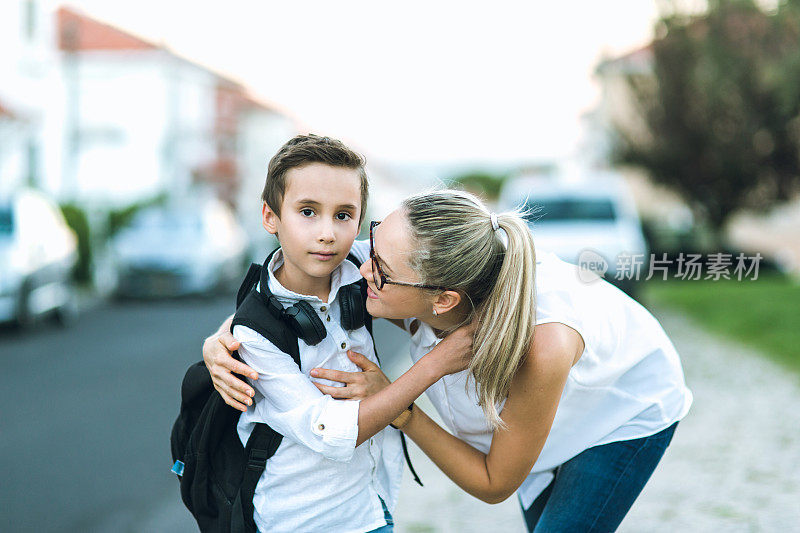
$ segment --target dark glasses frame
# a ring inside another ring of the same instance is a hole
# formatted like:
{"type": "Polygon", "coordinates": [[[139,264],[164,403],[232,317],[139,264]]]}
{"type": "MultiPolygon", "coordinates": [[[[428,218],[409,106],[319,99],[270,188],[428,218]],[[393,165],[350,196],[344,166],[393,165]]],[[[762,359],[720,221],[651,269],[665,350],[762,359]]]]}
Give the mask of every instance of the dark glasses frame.
{"type": "Polygon", "coordinates": [[[382,221],[370,221],[370,256],[373,278],[376,287],[379,291],[387,284],[421,288],[433,290],[448,290],[447,288],[419,283],[403,282],[390,280],[385,274],[381,268],[377,260],[374,249],[374,229],[382,221]]]}

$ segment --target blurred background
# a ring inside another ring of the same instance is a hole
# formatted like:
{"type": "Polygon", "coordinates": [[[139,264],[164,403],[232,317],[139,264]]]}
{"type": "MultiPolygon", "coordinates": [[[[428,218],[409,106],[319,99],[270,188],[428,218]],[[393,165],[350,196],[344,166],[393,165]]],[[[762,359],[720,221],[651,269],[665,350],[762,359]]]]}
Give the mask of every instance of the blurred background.
{"type": "MultiPolygon", "coordinates": [[[[5,0],[0,6],[0,354],[2,391],[0,515],[7,531],[193,531],[193,523],[180,501],[168,451],[169,430],[179,407],[179,386],[186,366],[199,358],[202,342],[233,309],[235,289],[250,261],[261,261],[274,244],[260,225],[260,196],[268,160],[294,134],[310,132],[337,137],[366,156],[371,184],[369,218],[381,218],[409,194],[432,187],[455,186],[477,193],[498,210],[526,206],[537,247],[603,274],[658,316],[680,352],[696,404],[622,528],[629,531],[785,531],[798,527],[800,489],[800,160],[800,1],[621,1],[429,3],[213,1],[5,0]],[[643,258],[641,272],[631,273],[624,258],[643,258]]],[[[522,531],[522,521],[515,498],[496,506],[483,505],[451,484],[415,449],[413,455],[427,485],[423,490],[406,481],[396,515],[399,531],[522,531]]],[[[381,326],[377,340],[395,376],[408,365],[404,338],[381,326]]]]}

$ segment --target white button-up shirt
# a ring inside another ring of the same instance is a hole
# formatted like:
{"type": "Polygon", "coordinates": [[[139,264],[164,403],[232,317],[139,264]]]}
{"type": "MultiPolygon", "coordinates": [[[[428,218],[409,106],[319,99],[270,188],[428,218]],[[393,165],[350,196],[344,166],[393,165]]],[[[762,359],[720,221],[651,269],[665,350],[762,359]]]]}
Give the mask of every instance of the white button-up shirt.
{"type": "MultiPolygon", "coordinates": [[[[313,347],[298,339],[301,367],[271,342],[250,328],[240,325],[234,327],[233,336],[242,343],[238,353],[244,362],[260,374],[258,381],[251,383],[255,390],[254,405],[239,417],[238,430],[241,442],[245,445],[256,422],[265,422],[284,437],[277,451],[268,461],[256,488],[254,498],[254,518],[259,531],[280,532],[312,532],[321,531],[362,533],[386,525],[379,495],[391,512],[396,502],[402,476],[403,456],[398,431],[388,427],[357,447],[359,401],[334,400],[331,396],[323,395],[312,383],[308,373],[313,367],[352,372],[360,370],[347,356],[347,350],[353,350],[377,363],[372,339],[365,326],[353,331],[344,330],[340,322],[339,288],[360,279],[358,268],[346,259],[331,275],[331,290],[327,304],[314,296],[297,294],[283,287],[273,274],[283,263],[282,251],[278,251],[268,265],[270,291],[285,308],[301,300],[308,302],[317,312],[327,331],[326,337],[313,347]]],[[[352,252],[363,261],[369,248],[358,242],[352,252]]],[[[340,385],[326,380],[316,380],[323,384],[340,385]]]]}

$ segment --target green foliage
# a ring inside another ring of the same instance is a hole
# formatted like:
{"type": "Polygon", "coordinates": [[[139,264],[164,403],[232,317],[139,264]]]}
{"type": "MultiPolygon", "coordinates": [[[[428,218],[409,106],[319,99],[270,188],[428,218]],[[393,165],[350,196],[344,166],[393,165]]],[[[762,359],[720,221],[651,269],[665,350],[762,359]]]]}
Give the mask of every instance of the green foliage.
{"type": "Polygon", "coordinates": [[[797,304],[800,299],[800,283],[789,278],[771,273],[767,275],[759,275],[757,280],[684,281],[648,282],[645,288],[648,300],[676,308],[710,330],[730,340],[739,341],[762,351],[778,362],[800,373],[800,352],[796,349],[800,342],[800,308],[797,304]]]}
{"type": "Polygon", "coordinates": [[[615,161],[643,168],[654,180],[673,189],[718,233],[732,213],[739,208],[765,210],[778,201],[788,200],[800,190],[800,23],[799,2],[785,2],[767,14],[750,0],[726,1],[709,1],[708,11],[700,17],[689,17],[673,14],[662,17],[657,26],[657,37],[652,43],[653,75],[631,74],[628,78],[637,111],[645,127],[644,134],[616,125],[615,161]]]}
{"type": "Polygon", "coordinates": [[[65,204],[60,206],[63,215],[68,226],[75,232],[77,239],[78,261],[73,271],[73,279],[77,282],[85,284],[91,281],[92,250],[90,229],[86,212],[81,208],[74,204],[65,204]]]}
{"type": "Polygon", "coordinates": [[[501,189],[508,176],[507,174],[499,174],[487,172],[475,171],[462,174],[452,179],[452,183],[468,191],[482,196],[488,200],[495,200],[499,197],[501,189]]]}
{"type": "Polygon", "coordinates": [[[92,282],[93,255],[93,244],[98,244],[98,240],[109,239],[129,223],[136,213],[145,208],[163,204],[167,198],[165,193],[150,199],[134,203],[119,209],[108,211],[105,228],[90,228],[89,220],[86,211],[77,204],[69,203],[60,206],[67,224],[77,235],[78,261],[73,272],[73,277],[76,282],[86,284],[92,282]]]}
{"type": "Polygon", "coordinates": [[[134,216],[140,211],[145,208],[158,205],[163,205],[167,199],[167,195],[164,193],[149,199],[133,203],[119,209],[109,211],[106,224],[106,237],[110,238],[117,234],[120,230],[130,223],[134,216]]]}

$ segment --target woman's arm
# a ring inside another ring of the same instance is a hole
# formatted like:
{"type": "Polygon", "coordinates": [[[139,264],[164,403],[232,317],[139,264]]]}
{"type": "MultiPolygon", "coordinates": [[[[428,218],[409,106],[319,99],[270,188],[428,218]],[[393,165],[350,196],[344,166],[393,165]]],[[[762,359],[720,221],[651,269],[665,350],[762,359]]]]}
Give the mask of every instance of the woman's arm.
{"type": "Polygon", "coordinates": [[[568,374],[574,360],[583,350],[583,341],[578,333],[565,325],[556,323],[537,326],[533,343],[528,356],[515,376],[501,416],[507,427],[494,432],[489,454],[484,454],[445,431],[420,410],[416,410],[403,430],[437,465],[446,475],[467,492],[488,503],[497,503],[506,499],[521,485],[536,461],[548,436],[568,374]]]}
{"type": "Polygon", "coordinates": [[[352,458],[358,433],[358,420],[359,402],[339,401],[322,394],[302,371],[291,357],[257,332],[244,326],[235,326],[235,337],[240,340],[239,357],[260,374],[251,384],[260,394],[255,395],[259,399],[249,411],[248,422],[264,422],[284,437],[332,460],[346,461],[352,458]]]}
{"type": "Polygon", "coordinates": [[[359,427],[357,445],[366,440],[383,429],[402,413],[426,390],[445,375],[463,370],[467,367],[472,349],[472,342],[474,327],[468,325],[458,329],[449,335],[424,357],[418,361],[407,371],[384,389],[362,400],[359,408],[358,423],[359,427]]]}
{"type": "MultiPolygon", "coordinates": [[[[254,391],[246,382],[238,378],[234,374],[249,377],[254,380],[258,379],[258,374],[250,367],[232,357],[231,353],[238,348],[239,344],[230,332],[230,328],[233,316],[232,314],[220,327],[217,332],[205,339],[202,352],[204,361],[211,375],[215,389],[219,392],[225,403],[234,408],[243,412],[247,410],[247,406],[251,405],[254,391]]],[[[399,328],[405,330],[403,320],[388,320],[399,328]]],[[[358,398],[367,396],[352,395],[347,398],[358,398]]],[[[357,382],[364,382],[359,378],[355,377],[357,382]]],[[[369,362],[365,357],[361,356],[362,360],[369,362]]],[[[359,361],[353,358],[354,363],[359,364],[359,361]]],[[[354,377],[361,373],[353,373],[354,377]]]]}
{"type": "MultiPolygon", "coordinates": [[[[495,431],[489,453],[485,454],[450,434],[428,417],[421,409],[415,408],[411,419],[402,429],[437,465],[442,471],[464,490],[488,503],[496,503],[504,500],[517,489],[531,470],[543,447],[552,424],[569,370],[584,348],[583,340],[575,330],[558,322],[536,326],[536,333],[530,352],[514,378],[509,395],[501,415],[507,428],[495,431]]],[[[373,372],[327,374],[334,371],[322,370],[320,376],[336,381],[351,382],[365,375],[366,383],[359,381],[357,386],[340,388],[317,385],[324,392],[337,396],[363,398],[362,394],[384,395],[388,403],[398,390],[384,378],[380,380],[373,372]]],[[[457,371],[461,361],[453,356],[457,350],[435,350],[425,356],[412,367],[428,365],[435,370],[430,378],[457,371]],[[451,359],[448,368],[444,369],[447,357],[451,359]]],[[[359,424],[382,424],[386,419],[370,420],[371,415],[381,417],[378,410],[372,412],[364,408],[366,400],[362,400],[362,407],[359,412],[359,424]]],[[[398,400],[392,404],[396,410],[403,406],[398,400]]],[[[408,380],[416,392],[413,378],[408,380]]],[[[436,347],[445,346],[447,339],[436,347]]]]}
{"type": "Polygon", "coordinates": [[[239,343],[230,332],[233,314],[223,322],[218,331],[205,339],[202,351],[204,362],[210,373],[215,388],[220,394],[226,404],[243,412],[252,404],[251,398],[254,394],[254,390],[245,382],[235,377],[234,373],[258,380],[258,374],[250,367],[232,357],[231,353],[239,348],[239,343]]]}
{"type": "Polygon", "coordinates": [[[311,376],[346,383],[347,387],[332,387],[314,383],[319,390],[336,398],[361,399],[358,415],[358,428],[357,446],[383,429],[402,413],[428,388],[445,375],[464,370],[468,364],[472,348],[473,326],[469,325],[460,328],[446,337],[428,354],[413,365],[410,369],[391,384],[376,365],[359,354],[350,354],[350,359],[365,371],[354,373],[325,369],[311,369],[311,376]],[[358,386],[350,387],[355,382],[358,386]]]}
{"type": "MultiPolygon", "coordinates": [[[[429,387],[443,376],[463,370],[467,366],[472,347],[473,326],[467,325],[453,332],[386,389],[377,391],[389,383],[378,367],[359,354],[349,353],[351,360],[362,368],[365,372],[351,373],[327,369],[312,369],[311,376],[347,383],[348,387],[331,387],[314,383],[319,390],[337,399],[362,399],[359,408],[357,446],[383,429],[395,419],[429,387]],[[374,370],[370,379],[365,378],[370,370],[374,370]],[[361,387],[350,387],[351,383],[361,384],[361,387]],[[372,382],[371,390],[368,382],[372,382]]],[[[241,411],[246,411],[254,392],[250,386],[232,374],[237,373],[258,380],[258,374],[250,367],[232,358],[231,353],[239,345],[225,327],[230,327],[231,317],[220,328],[217,333],[206,340],[203,347],[203,357],[211,375],[214,386],[227,404],[241,411]]]]}

